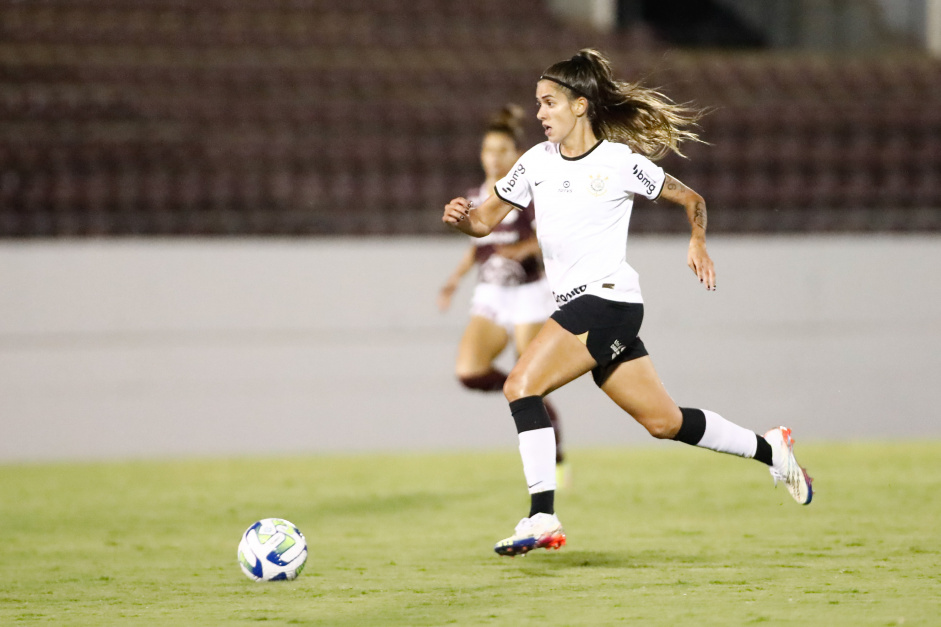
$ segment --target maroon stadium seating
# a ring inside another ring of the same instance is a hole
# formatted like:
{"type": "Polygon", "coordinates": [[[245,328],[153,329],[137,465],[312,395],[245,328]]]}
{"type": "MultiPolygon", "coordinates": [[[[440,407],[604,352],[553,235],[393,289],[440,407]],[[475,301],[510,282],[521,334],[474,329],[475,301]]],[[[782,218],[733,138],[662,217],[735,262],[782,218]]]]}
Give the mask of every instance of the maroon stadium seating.
{"type": "MultiPolygon", "coordinates": [[[[443,202],[479,182],[478,146],[487,115],[507,101],[531,106],[535,79],[543,68],[589,44],[608,52],[622,76],[658,86],[675,99],[711,109],[700,125],[705,145],[686,145],[687,159],[669,155],[662,165],[708,198],[711,229],[723,231],[941,230],[941,63],[912,54],[851,59],[780,53],[683,52],[669,49],[641,25],[613,35],[598,35],[559,23],[540,0],[466,0],[446,3],[422,0],[61,0],[54,3],[0,0],[0,216],[0,236],[167,234],[380,234],[445,232],[438,218],[443,202]]],[[[681,215],[641,201],[633,229],[639,231],[680,231],[687,228],[681,215]]],[[[529,143],[540,141],[538,125],[529,121],[529,143]]]]}

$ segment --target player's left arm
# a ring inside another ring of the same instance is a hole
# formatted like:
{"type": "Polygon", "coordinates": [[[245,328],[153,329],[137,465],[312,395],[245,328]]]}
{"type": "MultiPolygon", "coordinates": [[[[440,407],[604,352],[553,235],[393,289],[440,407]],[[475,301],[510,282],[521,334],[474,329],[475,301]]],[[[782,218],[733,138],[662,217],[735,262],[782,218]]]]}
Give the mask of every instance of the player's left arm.
{"type": "Polygon", "coordinates": [[[707,213],[705,200],[702,196],[669,174],[666,174],[660,197],[680,205],[684,207],[691,227],[691,237],[688,252],[688,265],[708,290],[716,290],[716,277],[713,263],[706,249],[706,239],[707,213]]]}

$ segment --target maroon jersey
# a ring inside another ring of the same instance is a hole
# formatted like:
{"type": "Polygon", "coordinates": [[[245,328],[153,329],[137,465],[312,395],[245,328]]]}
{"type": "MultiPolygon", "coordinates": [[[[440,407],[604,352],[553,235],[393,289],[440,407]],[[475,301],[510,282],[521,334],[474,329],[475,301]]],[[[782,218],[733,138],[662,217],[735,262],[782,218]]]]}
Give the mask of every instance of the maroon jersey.
{"type": "MultiPolygon", "coordinates": [[[[494,227],[490,234],[481,238],[470,238],[476,247],[475,260],[479,267],[478,282],[509,286],[535,282],[543,276],[543,269],[540,255],[536,254],[519,261],[500,256],[496,251],[499,246],[511,244],[526,240],[535,236],[533,226],[535,219],[534,205],[530,204],[523,212],[513,208],[502,222],[494,227]]],[[[468,191],[468,198],[477,207],[491,195],[491,190],[482,187],[468,191]]]]}

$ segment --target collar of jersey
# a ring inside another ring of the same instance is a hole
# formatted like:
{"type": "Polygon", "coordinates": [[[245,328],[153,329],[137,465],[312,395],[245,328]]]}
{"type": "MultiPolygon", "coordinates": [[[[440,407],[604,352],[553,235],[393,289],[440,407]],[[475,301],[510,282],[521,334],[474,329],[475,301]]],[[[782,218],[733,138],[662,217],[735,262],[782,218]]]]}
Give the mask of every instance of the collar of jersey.
{"type": "Polygon", "coordinates": [[[594,151],[599,146],[606,140],[600,138],[597,143],[584,153],[578,156],[574,157],[568,157],[561,153],[561,144],[559,147],[559,153],[562,158],[567,161],[574,161],[582,159],[586,157],[594,151]]]}

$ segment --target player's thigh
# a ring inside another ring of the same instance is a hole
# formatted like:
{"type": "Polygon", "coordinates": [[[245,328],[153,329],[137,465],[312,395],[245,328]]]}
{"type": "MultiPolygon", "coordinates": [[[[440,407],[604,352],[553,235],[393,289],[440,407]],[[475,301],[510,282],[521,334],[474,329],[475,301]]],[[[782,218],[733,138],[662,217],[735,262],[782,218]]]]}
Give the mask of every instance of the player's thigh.
{"type": "Polygon", "coordinates": [[[514,333],[515,345],[518,355],[522,354],[541,329],[545,322],[536,322],[530,323],[516,324],[514,327],[514,333]]]}
{"type": "Polygon", "coordinates": [[[509,334],[504,327],[482,316],[473,315],[470,319],[459,344],[458,354],[456,364],[456,372],[458,376],[472,376],[488,372],[492,368],[492,363],[505,348],[509,340],[509,334]]]}
{"type": "Polygon", "coordinates": [[[670,396],[658,375],[649,356],[645,356],[619,364],[600,388],[620,407],[646,428],[654,436],[672,438],[681,425],[682,417],[678,406],[670,396]]]}
{"type": "Polygon", "coordinates": [[[503,390],[510,401],[527,396],[547,394],[586,373],[597,365],[586,347],[579,339],[563,328],[553,319],[549,318],[523,352],[510,374],[503,390]]]}

